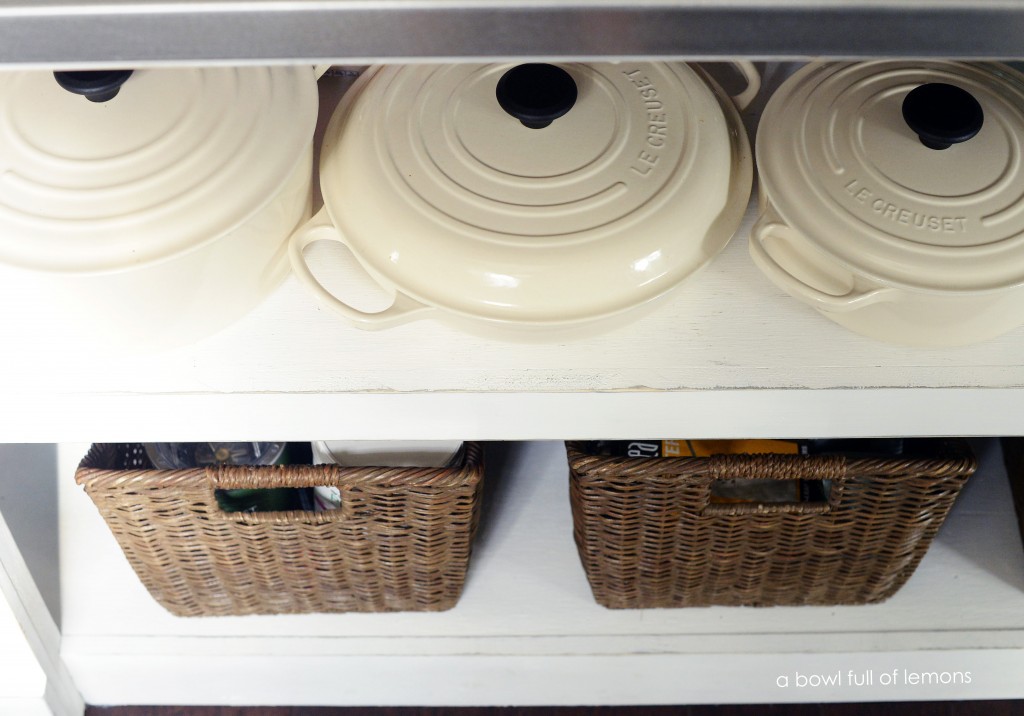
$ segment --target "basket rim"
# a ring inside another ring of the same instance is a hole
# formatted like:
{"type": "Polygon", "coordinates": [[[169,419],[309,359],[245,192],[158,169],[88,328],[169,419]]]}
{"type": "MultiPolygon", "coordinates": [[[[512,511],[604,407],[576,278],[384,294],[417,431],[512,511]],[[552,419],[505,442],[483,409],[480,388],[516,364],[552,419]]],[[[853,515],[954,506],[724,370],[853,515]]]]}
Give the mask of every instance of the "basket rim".
{"type": "Polygon", "coordinates": [[[350,467],[332,464],[314,465],[216,466],[170,470],[151,468],[116,468],[111,465],[116,447],[130,443],[93,443],[75,471],[75,482],[87,489],[133,489],[137,487],[166,487],[201,484],[209,485],[214,489],[249,489],[279,487],[303,487],[326,486],[371,488],[450,488],[475,486],[483,477],[483,452],[480,443],[467,441],[462,465],[439,468],[370,466],[350,467]]]}
{"type": "Polygon", "coordinates": [[[763,479],[826,479],[843,480],[851,475],[866,474],[896,478],[924,473],[935,477],[950,478],[969,476],[977,470],[977,459],[964,438],[940,438],[941,443],[948,449],[948,455],[935,457],[850,457],[835,455],[749,454],[696,457],[632,457],[591,455],[583,449],[584,441],[574,440],[565,443],[571,475],[576,479],[606,479],[611,476],[657,477],[661,479],[681,479],[698,475],[716,479],[735,477],[735,472],[763,472],[763,479]]]}

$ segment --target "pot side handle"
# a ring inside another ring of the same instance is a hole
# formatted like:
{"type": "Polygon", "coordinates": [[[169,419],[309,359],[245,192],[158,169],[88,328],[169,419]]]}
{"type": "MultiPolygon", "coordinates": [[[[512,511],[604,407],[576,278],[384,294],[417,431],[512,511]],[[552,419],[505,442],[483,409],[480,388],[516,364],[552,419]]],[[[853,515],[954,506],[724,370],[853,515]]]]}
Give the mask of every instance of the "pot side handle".
{"type": "Polygon", "coordinates": [[[841,295],[836,295],[822,290],[797,277],[778,262],[771,254],[767,245],[769,241],[790,242],[786,235],[793,231],[789,226],[766,217],[762,216],[754,226],[750,236],[749,249],[754,262],[770,280],[792,296],[822,311],[835,312],[849,312],[872,304],[894,300],[898,291],[888,286],[861,291],[855,289],[841,295]]]}
{"type": "Polygon", "coordinates": [[[759,93],[761,86],[761,76],[754,63],[750,61],[739,60],[729,62],[741,73],[747,83],[746,87],[741,93],[731,96],[732,101],[741,112],[747,108],[759,93]]]}
{"type": "Polygon", "coordinates": [[[343,235],[333,224],[325,208],[321,208],[315,216],[293,233],[289,240],[288,252],[293,271],[302,283],[317,296],[321,302],[339,313],[354,326],[366,330],[375,330],[394,327],[423,317],[434,309],[400,292],[396,292],[393,304],[380,312],[366,312],[350,306],[324,287],[313,274],[304,256],[304,250],[313,243],[323,240],[336,241],[351,250],[343,235]]]}

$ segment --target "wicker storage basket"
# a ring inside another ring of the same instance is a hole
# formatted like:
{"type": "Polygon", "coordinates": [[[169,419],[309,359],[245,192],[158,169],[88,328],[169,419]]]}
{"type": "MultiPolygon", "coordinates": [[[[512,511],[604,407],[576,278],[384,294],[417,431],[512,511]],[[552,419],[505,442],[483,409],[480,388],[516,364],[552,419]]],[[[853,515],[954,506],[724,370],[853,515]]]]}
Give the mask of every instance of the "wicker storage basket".
{"type": "Polygon", "coordinates": [[[913,441],[928,454],[920,458],[849,458],[838,456],[760,455],[719,455],[703,458],[641,458],[603,457],[586,454],[582,443],[567,443],[575,541],[596,601],[609,608],[643,608],[730,605],[762,606],[860,604],[882,601],[896,592],[915,570],[976,463],[965,441],[913,441]],[[724,504],[710,502],[712,483],[729,478],[786,480],[799,479],[832,481],[827,501],[814,503],[724,504]]]}
{"type": "Polygon", "coordinates": [[[444,610],[453,607],[462,592],[478,517],[483,468],[480,445],[467,443],[463,465],[455,468],[348,468],[335,465],[201,468],[181,470],[154,470],[140,444],[94,444],[77,470],[76,478],[95,503],[143,584],[163,607],[179,616],[201,616],[364,611],[444,610]],[[213,490],[305,486],[337,485],[342,495],[342,509],[321,512],[303,511],[232,513],[219,509],[213,490]]]}

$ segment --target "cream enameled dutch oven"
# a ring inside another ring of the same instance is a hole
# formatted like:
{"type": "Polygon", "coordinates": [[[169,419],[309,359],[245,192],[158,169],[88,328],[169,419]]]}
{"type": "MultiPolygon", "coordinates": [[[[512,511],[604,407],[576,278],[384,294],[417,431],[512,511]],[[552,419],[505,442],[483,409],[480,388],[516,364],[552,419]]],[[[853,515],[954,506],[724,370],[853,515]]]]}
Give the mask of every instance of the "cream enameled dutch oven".
{"type": "Polygon", "coordinates": [[[148,349],[189,342],[217,330],[251,309],[287,276],[286,242],[293,230],[310,216],[312,175],[312,143],[318,108],[316,73],[310,66],[278,67],[148,69],[95,72],[0,72],[0,298],[4,303],[4,325],[17,317],[26,330],[56,330],[71,338],[85,337],[148,349]]]}
{"type": "MultiPolygon", "coordinates": [[[[734,102],[701,71],[682,64],[652,63],[601,64],[429,65],[375,67],[365,73],[342,100],[326,131],[319,173],[325,208],[291,239],[294,271],[325,302],[359,328],[378,329],[430,316],[485,335],[510,338],[561,337],[616,325],[616,319],[666,293],[701,268],[725,246],[739,225],[751,189],[752,163],[748,142],[734,102]],[[376,314],[357,310],[318,283],[303,255],[304,247],[320,239],[344,243],[379,285],[395,293],[394,305],[376,314]]],[[[750,63],[737,63],[749,83],[736,104],[744,105],[758,91],[759,77],[750,63]]]]}
{"type": "Polygon", "coordinates": [[[1024,324],[1024,76],[1004,64],[886,61],[863,63],[821,63],[804,66],[772,96],[758,130],[756,154],[761,186],[761,215],[749,239],[754,261],[776,285],[845,327],[882,341],[921,346],[949,346],[979,342],[1024,324]]]}

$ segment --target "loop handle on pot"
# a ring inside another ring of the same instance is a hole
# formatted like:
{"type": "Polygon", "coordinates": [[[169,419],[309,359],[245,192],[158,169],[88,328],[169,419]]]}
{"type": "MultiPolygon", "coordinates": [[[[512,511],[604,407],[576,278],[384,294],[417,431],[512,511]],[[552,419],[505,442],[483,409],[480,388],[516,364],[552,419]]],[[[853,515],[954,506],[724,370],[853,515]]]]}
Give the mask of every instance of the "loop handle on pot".
{"type": "Polygon", "coordinates": [[[378,312],[366,312],[350,306],[325,288],[314,276],[304,256],[304,251],[309,245],[322,240],[337,241],[351,251],[351,247],[332,221],[325,206],[308,222],[293,233],[289,241],[289,256],[294,273],[323,303],[339,313],[354,326],[366,330],[375,330],[397,326],[423,317],[434,309],[400,292],[396,292],[393,304],[388,308],[378,312]]]}
{"type": "Polygon", "coordinates": [[[750,61],[742,60],[729,61],[739,72],[744,78],[747,84],[745,89],[738,94],[730,96],[739,111],[745,110],[757,96],[761,87],[761,76],[754,63],[750,61]]]}
{"type": "Polygon", "coordinates": [[[767,245],[771,241],[791,243],[787,235],[793,230],[786,225],[763,215],[754,226],[749,244],[750,254],[756,265],[778,286],[794,297],[822,311],[835,312],[849,312],[876,303],[894,300],[897,290],[889,287],[876,288],[865,291],[851,290],[839,296],[822,290],[797,277],[778,262],[771,254],[767,245]]]}

